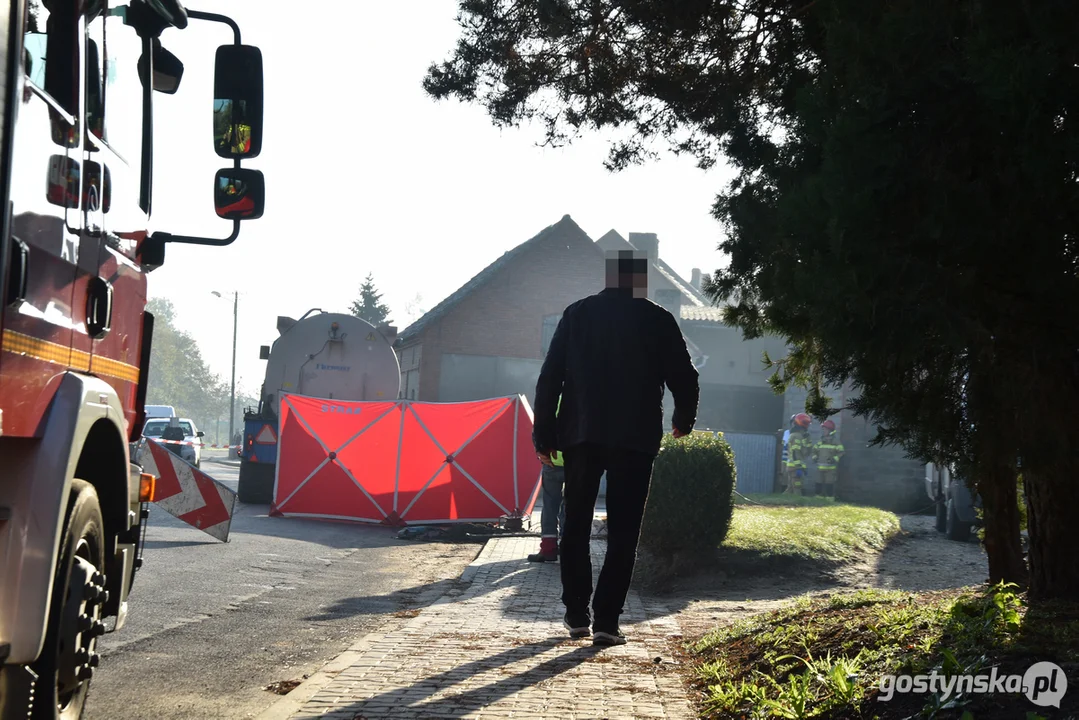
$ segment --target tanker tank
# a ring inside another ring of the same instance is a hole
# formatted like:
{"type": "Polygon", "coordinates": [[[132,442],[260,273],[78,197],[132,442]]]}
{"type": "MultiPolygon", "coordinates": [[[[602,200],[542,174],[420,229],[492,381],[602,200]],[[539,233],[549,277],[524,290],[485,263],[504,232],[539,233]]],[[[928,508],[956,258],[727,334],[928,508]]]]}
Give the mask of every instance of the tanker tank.
{"type": "Polygon", "coordinates": [[[396,336],[396,329],[389,325],[376,326],[352,315],[311,310],[298,321],[279,316],[277,326],[279,336],[271,347],[263,346],[259,358],[268,360],[258,408],[245,413],[238,490],[238,499],[243,503],[270,504],[272,500],[277,454],[278,421],[282,394],[352,401],[397,400],[400,390],[400,368],[392,343],[396,336]]]}

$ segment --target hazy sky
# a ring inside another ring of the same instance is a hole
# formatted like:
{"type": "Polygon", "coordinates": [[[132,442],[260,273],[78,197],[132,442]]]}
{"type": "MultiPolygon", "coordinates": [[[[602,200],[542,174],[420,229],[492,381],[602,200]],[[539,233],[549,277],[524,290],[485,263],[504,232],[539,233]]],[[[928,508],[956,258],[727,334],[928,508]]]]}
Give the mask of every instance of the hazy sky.
{"type": "MultiPolygon", "coordinates": [[[[244,223],[240,238],[227,248],[169,244],[166,265],[149,275],[149,295],[173,300],[180,327],[194,335],[211,367],[227,379],[231,364],[232,305],[210,294],[239,292],[238,383],[252,393],[261,385],[265,362],[258,359],[258,347],[273,342],[277,315],[298,317],[313,307],[345,313],[366,273],[372,272],[399,329],[408,325],[406,306],[418,293],[428,310],[503,253],[569,214],[594,240],[609,230],[658,233],[661,256],[687,279],[693,266],[709,272],[725,263],[717,249],[722,229],[708,214],[715,195],[730,175],[726,168],[703,172],[689,159],[667,155],[659,162],[612,175],[602,168],[608,143],[595,134],[563,150],[540,149],[540,129],[498,131],[480,107],[430,100],[420,85],[429,63],[446,58],[458,36],[454,0],[413,0],[409,3],[333,0],[320,3],[316,29],[310,16],[294,12],[302,5],[272,0],[223,0],[197,9],[225,13],[239,22],[245,43],[260,46],[264,56],[266,121],[262,155],[244,166],[261,169],[267,177],[267,211],[261,219],[244,223]]],[[[193,21],[185,31],[167,30],[161,41],[186,64],[181,90],[173,97],[157,93],[154,228],[180,234],[228,235],[231,226],[212,214],[212,181],[215,170],[228,164],[213,153],[211,138],[212,76],[215,47],[231,41],[231,31],[220,25],[193,21]]]]}

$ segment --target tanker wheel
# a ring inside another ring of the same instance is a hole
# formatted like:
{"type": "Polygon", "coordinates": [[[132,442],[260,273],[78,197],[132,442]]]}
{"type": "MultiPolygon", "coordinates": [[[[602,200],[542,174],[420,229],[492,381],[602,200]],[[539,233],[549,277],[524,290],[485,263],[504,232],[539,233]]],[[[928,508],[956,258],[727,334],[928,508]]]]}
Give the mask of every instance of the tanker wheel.
{"type": "Polygon", "coordinates": [[[81,716],[94,670],[100,659],[96,651],[97,640],[105,631],[101,610],[108,599],[104,574],[98,569],[104,566],[104,526],[96,491],[89,483],[75,478],[72,484],[60,546],[46,634],[41,656],[31,667],[38,675],[31,715],[32,720],[76,720],[81,716]]]}
{"type": "Polygon", "coordinates": [[[936,502],[935,509],[936,514],[935,519],[935,527],[937,531],[942,533],[947,530],[947,522],[948,508],[946,502],[943,498],[939,498],[936,502]]]}
{"type": "Polygon", "coordinates": [[[248,504],[271,504],[273,500],[275,465],[266,463],[260,463],[241,460],[237,491],[238,501],[248,504]]]}

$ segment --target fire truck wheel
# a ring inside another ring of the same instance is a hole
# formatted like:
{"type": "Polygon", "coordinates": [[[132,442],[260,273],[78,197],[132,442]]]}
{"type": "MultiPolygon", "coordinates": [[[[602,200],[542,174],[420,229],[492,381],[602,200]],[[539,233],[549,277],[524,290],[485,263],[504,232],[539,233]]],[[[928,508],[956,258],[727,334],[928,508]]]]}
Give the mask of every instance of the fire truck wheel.
{"type": "Polygon", "coordinates": [[[105,632],[101,611],[108,598],[104,576],[100,569],[104,566],[104,526],[96,491],[89,483],[76,479],[72,484],[60,547],[46,635],[41,655],[31,667],[38,675],[31,715],[32,720],[75,720],[81,716],[93,672],[100,659],[96,651],[97,639],[105,632]]]}

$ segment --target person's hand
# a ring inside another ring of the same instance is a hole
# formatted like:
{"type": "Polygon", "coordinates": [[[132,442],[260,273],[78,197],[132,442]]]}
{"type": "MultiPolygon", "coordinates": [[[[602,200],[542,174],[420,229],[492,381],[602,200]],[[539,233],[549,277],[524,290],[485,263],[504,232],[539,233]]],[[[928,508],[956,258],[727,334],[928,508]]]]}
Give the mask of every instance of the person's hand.
{"type": "Polygon", "coordinates": [[[537,457],[543,465],[552,466],[553,468],[553,463],[550,451],[545,452],[537,452],[537,457]]]}
{"type": "Polygon", "coordinates": [[[672,434],[675,439],[680,438],[686,436],[687,433],[685,433],[676,427],[672,427],[672,434]]]}

